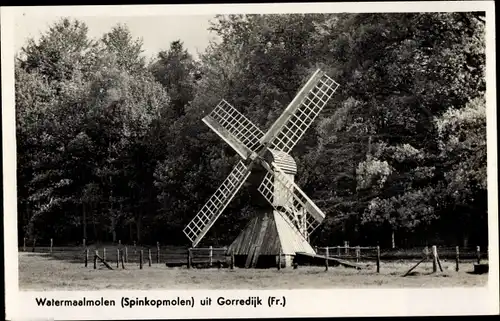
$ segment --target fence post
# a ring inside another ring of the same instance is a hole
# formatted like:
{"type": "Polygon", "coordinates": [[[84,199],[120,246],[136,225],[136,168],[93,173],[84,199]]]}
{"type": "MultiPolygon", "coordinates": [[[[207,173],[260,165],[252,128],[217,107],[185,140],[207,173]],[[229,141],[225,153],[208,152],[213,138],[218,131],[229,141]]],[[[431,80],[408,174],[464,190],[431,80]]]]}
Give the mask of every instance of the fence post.
{"type": "Polygon", "coordinates": [[[84,249],[86,246],[86,240],[87,239],[83,238],[83,242],[82,242],[84,249]]]}
{"type": "Polygon", "coordinates": [[[340,258],[341,254],[341,250],[339,244],[337,247],[337,254],[340,258]]]}
{"type": "Polygon", "coordinates": [[[211,246],[209,246],[209,267],[212,267],[213,261],[213,247],[211,246]]]}
{"type": "Polygon", "coordinates": [[[187,268],[190,269],[191,269],[191,261],[192,263],[191,254],[192,256],[191,252],[191,248],[188,248],[187,264],[187,268]]]}
{"type": "Polygon", "coordinates": [[[314,249],[317,255],[318,252],[318,249],[316,245],[314,249]]]}
{"type": "Polygon", "coordinates": [[[157,242],[157,254],[156,258],[158,265],[160,262],[160,244],[161,243],[157,242]]]}
{"type": "Polygon", "coordinates": [[[481,257],[480,246],[477,246],[476,250],[477,254],[477,264],[480,264],[481,257]]]}
{"type": "Polygon", "coordinates": [[[125,246],[124,259],[125,263],[128,263],[128,250],[127,246],[125,246]]]}
{"type": "Polygon", "coordinates": [[[117,251],[117,268],[119,268],[120,258],[120,250],[119,249],[115,250],[117,251]]]}
{"type": "Polygon", "coordinates": [[[231,263],[230,268],[233,269],[234,269],[235,262],[234,261],[234,253],[232,250],[231,254],[231,258],[230,263],[231,263]]]}
{"type": "Polygon", "coordinates": [[[124,262],[124,256],[122,252],[121,259],[122,269],[125,269],[124,262]]]}
{"type": "Polygon", "coordinates": [[[148,264],[150,268],[152,264],[151,250],[152,249],[148,248],[148,264]]]}
{"type": "Polygon", "coordinates": [[[23,252],[26,252],[26,237],[24,237],[23,240],[23,252]]]}
{"type": "Polygon", "coordinates": [[[144,268],[143,267],[143,250],[140,250],[140,269],[144,268]]]}
{"type": "Polygon", "coordinates": [[[434,244],[432,247],[432,251],[433,267],[433,273],[436,273],[437,271],[437,248],[434,244]]]}
{"type": "Polygon", "coordinates": [[[377,268],[377,273],[380,273],[380,246],[377,245],[377,260],[376,264],[377,268]]]}
{"type": "Polygon", "coordinates": [[[348,255],[349,251],[348,253],[349,250],[348,249],[348,242],[346,241],[344,241],[345,254],[348,255]]]}
{"type": "Polygon", "coordinates": [[[458,273],[459,269],[459,246],[456,246],[456,257],[455,262],[456,260],[456,265],[455,269],[458,273]]]}
{"type": "Polygon", "coordinates": [[[359,263],[360,257],[360,246],[356,246],[356,262],[359,263]]]}
{"type": "Polygon", "coordinates": [[[103,248],[103,259],[105,262],[106,258],[106,248],[103,248]]]}
{"type": "Polygon", "coordinates": [[[325,271],[328,271],[329,265],[329,259],[328,261],[329,255],[329,248],[328,245],[325,249],[325,271]]]}
{"type": "Polygon", "coordinates": [[[51,237],[50,242],[50,252],[52,255],[53,249],[53,240],[51,237]]]}
{"type": "Polygon", "coordinates": [[[134,256],[136,253],[136,241],[133,242],[134,250],[134,256]]]}
{"type": "Polygon", "coordinates": [[[97,269],[97,261],[98,251],[96,248],[94,256],[94,269],[97,269]]]}
{"type": "Polygon", "coordinates": [[[89,251],[87,247],[84,252],[85,253],[84,256],[85,267],[89,266],[88,265],[88,253],[89,251]]]}
{"type": "Polygon", "coordinates": [[[33,241],[33,245],[32,252],[35,252],[36,242],[36,238],[34,238],[33,241]]]}
{"type": "Polygon", "coordinates": [[[436,254],[438,266],[440,271],[443,272],[443,270],[439,256],[439,254],[438,254],[436,249],[436,254]]]}

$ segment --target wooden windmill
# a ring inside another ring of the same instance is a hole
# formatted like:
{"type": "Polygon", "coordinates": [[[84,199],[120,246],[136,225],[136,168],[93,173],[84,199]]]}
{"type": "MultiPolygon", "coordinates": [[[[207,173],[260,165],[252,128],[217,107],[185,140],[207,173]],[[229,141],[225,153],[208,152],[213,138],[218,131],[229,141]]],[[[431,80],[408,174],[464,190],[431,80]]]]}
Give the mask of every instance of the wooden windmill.
{"type": "Polygon", "coordinates": [[[256,184],[255,193],[261,197],[251,198],[259,207],[254,216],[246,227],[229,247],[228,251],[233,254],[237,265],[255,266],[274,265],[278,259],[286,266],[291,264],[293,256],[299,252],[316,254],[309,243],[309,236],[323,220],[325,215],[293,181],[297,170],[295,161],[289,154],[293,148],[334,94],[339,85],[322,71],[318,69],[301,89],[296,96],[267,132],[263,132],[247,118],[223,99],[210,114],[203,118],[204,122],[239,154],[242,159],[236,164],[227,178],[185,228],[184,232],[195,248],[242,186],[247,179],[250,184],[256,184]]]}

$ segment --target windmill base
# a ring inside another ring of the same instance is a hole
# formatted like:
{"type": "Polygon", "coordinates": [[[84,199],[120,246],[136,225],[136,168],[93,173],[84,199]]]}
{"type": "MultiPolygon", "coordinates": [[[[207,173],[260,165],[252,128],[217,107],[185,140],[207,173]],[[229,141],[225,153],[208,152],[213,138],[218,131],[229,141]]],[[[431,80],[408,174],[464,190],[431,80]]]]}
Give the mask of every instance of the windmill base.
{"type": "Polygon", "coordinates": [[[255,216],[230,246],[227,253],[234,255],[234,262],[235,266],[249,268],[263,268],[276,267],[279,261],[282,267],[287,267],[292,266],[295,253],[299,252],[315,254],[314,250],[304,237],[282,217],[280,213],[271,209],[264,209],[257,211],[255,216]]]}

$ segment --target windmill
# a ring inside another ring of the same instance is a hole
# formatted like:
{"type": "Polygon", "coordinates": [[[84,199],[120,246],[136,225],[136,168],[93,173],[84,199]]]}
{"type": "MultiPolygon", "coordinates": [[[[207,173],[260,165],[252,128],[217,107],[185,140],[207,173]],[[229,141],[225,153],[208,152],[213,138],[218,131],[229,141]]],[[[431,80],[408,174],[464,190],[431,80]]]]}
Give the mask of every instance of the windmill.
{"type": "Polygon", "coordinates": [[[290,156],[290,152],[334,94],[339,84],[318,68],[283,112],[266,133],[262,132],[259,128],[227,102],[223,99],[213,111],[203,118],[203,122],[208,126],[238,153],[241,158],[221,185],[208,200],[197,214],[188,224],[183,231],[195,248],[247,180],[253,185],[256,197],[252,197],[252,201],[259,205],[254,216],[246,227],[229,247],[228,252],[234,255],[236,264],[240,265],[245,261],[245,266],[273,265],[277,260],[286,266],[290,264],[295,254],[300,252],[314,254],[314,250],[309,243],[309,236],[323,220],[325,215],[295,183],[294,179],[297,169],[294,159],[290,156]]]}

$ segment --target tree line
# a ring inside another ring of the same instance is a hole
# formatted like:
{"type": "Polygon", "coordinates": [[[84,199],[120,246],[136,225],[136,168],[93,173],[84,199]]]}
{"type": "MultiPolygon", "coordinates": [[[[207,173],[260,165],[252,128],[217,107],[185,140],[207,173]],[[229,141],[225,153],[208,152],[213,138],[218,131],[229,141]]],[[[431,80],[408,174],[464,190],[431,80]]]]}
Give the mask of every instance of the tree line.
{"type": "MultiPolygon", "coordinates": [[[[126,25],[117,25],[97,39],[90,39],[86,25],[79,20],[62,19],[53,23],[37,40],[29,39],[16,56],[15,75],[17,150],[18,236],[42,240],[54,237],[69,244],[86,239],[90,242],[131,242],[187,245],[188,241],[181,231],[229,173],[239,156],[200,121],[223,97],[265,131],[279,115],[314,70],[319,66],[340,84],[339,90],[292,152],[298,166],[297,182],[327,215],[325,221],[311,237],[311,243],[329,245],[347,240],[352,244],[370,244],[410,246],[432,241],[460,245],[487,244],[486,130],[484,13],[455,13],[235,15],[213,17],[210,30],[219,37],[196,60],[184,47],[180,38],[148,62],[143,55],[142,41],[133,37],[126,25]]],[[[204,242],[211,245],[228,245],[252,215],[250,192],[244,187],[207,235],[204,242]]]]}

